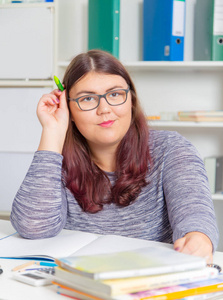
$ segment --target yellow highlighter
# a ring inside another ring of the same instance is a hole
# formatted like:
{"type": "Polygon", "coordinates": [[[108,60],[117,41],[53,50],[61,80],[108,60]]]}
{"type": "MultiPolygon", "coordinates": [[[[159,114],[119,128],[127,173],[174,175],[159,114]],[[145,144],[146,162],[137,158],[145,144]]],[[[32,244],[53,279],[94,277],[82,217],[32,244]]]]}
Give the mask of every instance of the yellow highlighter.
{"type": "Polygon", "coordinates": [[[55,76],[54,75],[54,80],[57,86],[60,91],[64,91],[64,88],[59,79],[55,76]]]}

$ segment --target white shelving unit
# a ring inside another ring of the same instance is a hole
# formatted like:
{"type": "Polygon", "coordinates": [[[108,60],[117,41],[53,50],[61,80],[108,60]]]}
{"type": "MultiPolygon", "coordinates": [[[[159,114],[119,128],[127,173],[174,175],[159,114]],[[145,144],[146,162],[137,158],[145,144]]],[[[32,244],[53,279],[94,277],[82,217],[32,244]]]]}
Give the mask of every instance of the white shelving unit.
{"type": "Polygon", "coordinates": [[[0,88],[3,87],[48,87],[52,88],[54,85],[54,84],[53,80],[0,80],[0,88]]]}
{"type": "MultiPolygon", "coordinates": [[[[57,33],[58,19],[57,21],[58,15],[57,7],[58,3],[56,2],[59,0],[54,0],[54,2],[44,2],[40,3],[36,2],[30,3],[14,3],[0,4],[0,10],[3,9],[13,9],[18,8],[16,9],[41,8],[47,8],[51,10],[53,14],[53,25],[54,29],[53,40],[53,54],[52,52],[53,60],[53,68],[52,73],[54,73],[56,69],[57,61],[58,60],[57,55],[58,51],[57,50],[57,33]]],[[[54,86],[53,78],[51,78],[43,80],[35,80],[27,78],[23,80],[18,80],[14,79],[12,80],[8,80],[0,79],[0,87],[48,87],[53,88],[54,86]]],[[[38,21],[41,22],[41,20],[38,21]]],[[[29,42],[28,40],[27,43],[29,42]]],[[[38,56],[37,59],[38,61],[38,56]]]]}
{"type": "Polygon", "coordinates": [[[45,2],[37,3],[39,2],[27,3],[12,3],[0,4],[0,9],[3,8],[26,8],[35,7],[39,7],[54,8],[55,6],[55,1],[53,2],[45,2]]]}
{"type": "MultiPolygon", "coordinates": [[[[13,77],[0,78],[0,94],[1,108],[0,112],[1,122],[1,128],[0,163],[1,167],[0,178],[0,188],[1,192],[0,203],[0,218],[8,218],[12,201],[28,169],[30,163],[32,159],[33,153],[37,148],[41,132],[41,127],[36,115],[36,108],[38,101],[42,94],[51,91],[55,86],[53,79],[53,74],[57,71],[58,51],[57,40],[58,24],[58,0],[54,0],[54,2],[32,3],[22,3],[0,4],[0,11],[3,17],[6,13],[11,16],[13,11],[17,11],[16,17],[21,13],[27,10],[32,12],[36,9],[44,13],[45,19],[50,15],[50,20],[47,24],[52,24],[52,35],[50,41],[45,37],[49,44],[52,40],[52,53],[47,54],[53,58],[51,76],[44,78],[39,77],[35,78],[23,78],[13,77]]],[[[43,18],[32,17],[37,27],[43,22],[43,18]]],[[[0,31],[3,30],[3,38],[8,28],[7,25],[2,23],[0,27],[0,31]]],[[[17,48],[22,45],[15,42],[13,49],[15,55],[17,54],[17,48]]],[[[39,37],[35,30],[33,33],[35,39],[39,42],[39,37]]],[[[37,54],[36,59],[37,64],[42,62],[40,57],[37,54]]],[[[24,18],[24,25],[29,26],[29,22],[24,18]]],[[[12,49],[9,49],[9,55],[11,60],[10,52],[12,49]]],[[[28,46],[31,40],[27,40],[28,46]]],[[[17,23],[17,18],[15,18],[15,24],[17,23]]],[[[0,47],[4,46],[2,42],[0,47]]],[[[19,40],[22,37],[18,36],[19,40]]],[[[9,58],[5,57],[6,61],[9,58]]],[[[26,47],[25,42],[23,46],[26,47]]],[[[41,42],[39,44],[41,49],[41,42]]],[[[19,19],[21,24],[21,18],[19,19]]],[[[13,63],[15,69],[16,67],[13,63]]]]}

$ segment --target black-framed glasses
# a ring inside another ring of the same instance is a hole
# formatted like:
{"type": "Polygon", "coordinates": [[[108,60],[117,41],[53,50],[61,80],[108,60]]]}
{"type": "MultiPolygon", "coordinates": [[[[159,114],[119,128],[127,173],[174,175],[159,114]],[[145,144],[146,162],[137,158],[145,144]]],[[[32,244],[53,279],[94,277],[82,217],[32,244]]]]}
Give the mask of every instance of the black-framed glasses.
{"type": "Polygon", "coordinates": [[[102,95],[94,94],[92,94],[84,95],[75,99],[69,98],[68,99],[69,101],[73,101],[77,102],[78,105],[81,110],[86,111],[92,110],[97,108],[99,106],[101,97],[102,98],[104,98],[108,104],[112,106],[116,106],[121,105],[125,103],[127,99],[127,95],[130,89],[131,88],[126,89],[118,89],[110,91],[102,95]]]}

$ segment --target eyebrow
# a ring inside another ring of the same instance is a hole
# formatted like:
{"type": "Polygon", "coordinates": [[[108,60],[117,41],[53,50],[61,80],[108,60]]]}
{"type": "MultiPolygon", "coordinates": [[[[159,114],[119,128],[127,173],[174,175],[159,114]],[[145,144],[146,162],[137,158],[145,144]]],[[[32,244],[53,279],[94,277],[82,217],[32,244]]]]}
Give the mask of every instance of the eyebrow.
{"type": "MultiPolygon", "coordinates": [[[[76,97],[82,94],[84,95],[87,94],[97,94],[97,93],[93,91],[84,90],[79,92],[76,94],[76,97]]],[[[105,93],[106,93],[112,90],[119,89],[126,89],[122,86],[116,85],[112,87],[108,89],[107,89],[105,93]]]]}

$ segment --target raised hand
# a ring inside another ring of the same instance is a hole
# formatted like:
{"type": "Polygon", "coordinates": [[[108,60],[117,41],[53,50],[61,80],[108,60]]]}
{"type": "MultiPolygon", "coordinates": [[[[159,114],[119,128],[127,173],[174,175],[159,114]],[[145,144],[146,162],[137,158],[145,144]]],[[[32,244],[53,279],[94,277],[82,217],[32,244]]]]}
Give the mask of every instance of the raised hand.
{"type": "Polygon", "coordinates": [[[39,147],[38,150],[44,150],[53,151],[61,153],[63,146],[68,126],[69,118],[69,112],[66,100],[66,94],[65,90],[62,92],[58,90],[53,90],[50,94],[46,94],[42,96],[38,104],[37,109],[37,115],[41,124],[43,129],[39,147]]]}

